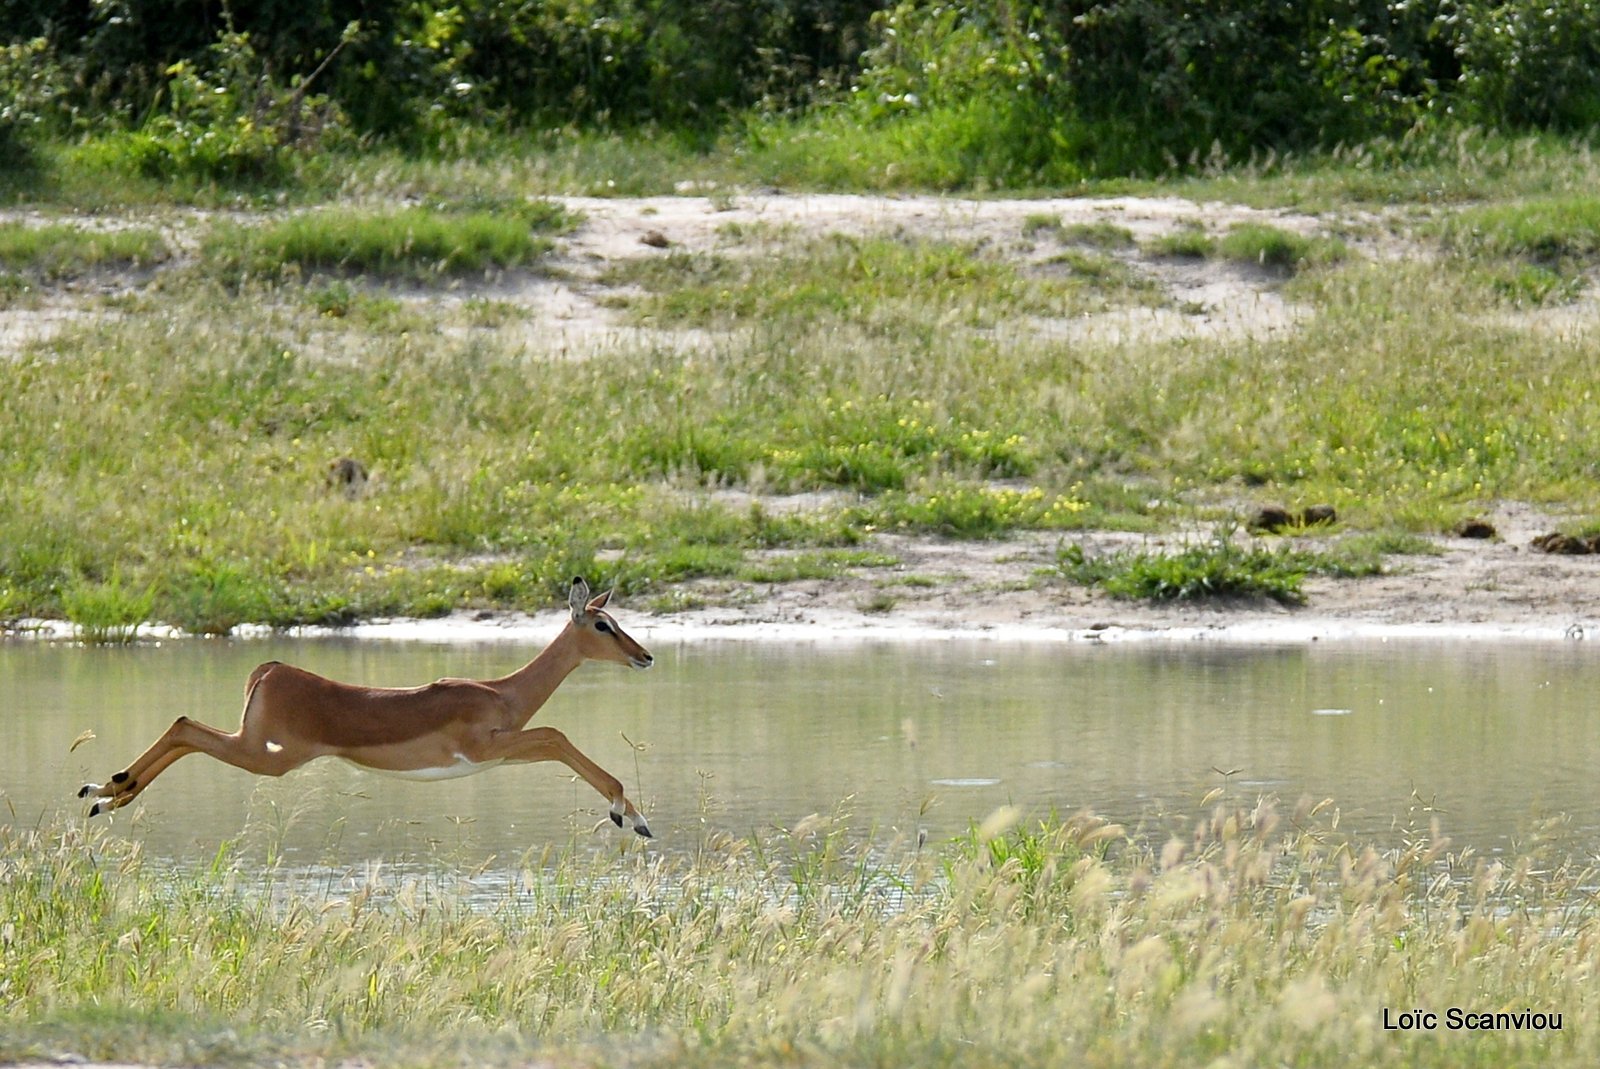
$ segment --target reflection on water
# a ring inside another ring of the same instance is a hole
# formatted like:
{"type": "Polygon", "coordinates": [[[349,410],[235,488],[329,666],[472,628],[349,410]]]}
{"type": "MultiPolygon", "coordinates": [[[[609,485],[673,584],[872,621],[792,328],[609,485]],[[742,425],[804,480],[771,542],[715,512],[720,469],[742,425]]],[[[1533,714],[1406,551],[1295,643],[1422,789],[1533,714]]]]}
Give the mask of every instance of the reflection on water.
{"type": "MultiPolygon", "coordinates": [[[[647,674],[591,664],[569,679],[533,723],[554,725],[626,783],[659,838],[653,849],[691,849],[711,829],[739,835],[843,808],[878,837],[958,834],[1004,803],[1040,815],[1088,808],[1158,836],[1191,822],[1200,798],[1217,786],[1247,805],[1263,794],[1336,799],[1343,828],[1391,842],[1437,813],[1456,844],[1503,850],[1544,814],[1570,813],[1575,844],[1600,852],[1592,785],[1600,744],[1600,720],[1592,709],[1599,679],[1588,645],[1344,644],[1268,648],[1207,645],[1058,646],[939,642],[842,645],[701,643],[654,649],[658,666],[647,674]]],[[[209,861],[223,844],[308,865],[444,858],[470,866],[579,841],[609,845],[625,837],[604,821],[604,801],[557,764],[510,767],[459,780],[424,784],[374,777],[336,761],[320,761],[278,780],[258,779],[197,755],[178,762],[137,803],[115,816],[116,833],[144,840],[150,853],[182,862],[209,861]]],[[[404,686],[438,677],[500,675],[536,652],[506,645],[469,646],[277,640],[181,642],[127,649],[90,649],[30,642],[0,644],[0,819],[21,827],[84,811],[75,788],[124,766],[181,713],[230,730],[237,724],[245,677],[258,662],[276,657],[345,681],[404,686]],[[69,753],[80,731],[97,737],[69,753]]]]}

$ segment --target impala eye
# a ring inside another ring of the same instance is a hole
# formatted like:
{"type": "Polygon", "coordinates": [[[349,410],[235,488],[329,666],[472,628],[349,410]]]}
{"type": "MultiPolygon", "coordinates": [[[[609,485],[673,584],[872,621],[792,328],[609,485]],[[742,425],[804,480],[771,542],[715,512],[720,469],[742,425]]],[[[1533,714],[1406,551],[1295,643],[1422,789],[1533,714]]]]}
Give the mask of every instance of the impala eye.
{"type": "Polygon", "coordinates": [[[602,620],[596,622],[595,629],[602,634],[612,634],[614,629],[606,622],[602,620]]]}

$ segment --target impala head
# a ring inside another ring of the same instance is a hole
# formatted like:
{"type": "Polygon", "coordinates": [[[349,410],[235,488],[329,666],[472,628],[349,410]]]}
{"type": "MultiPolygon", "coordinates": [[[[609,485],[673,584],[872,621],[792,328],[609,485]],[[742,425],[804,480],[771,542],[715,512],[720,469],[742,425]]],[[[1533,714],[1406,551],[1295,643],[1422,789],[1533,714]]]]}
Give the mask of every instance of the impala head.
{"type": "Polygon", "coordinates": [[[587,659],[610,661],[641,669],[649,668],[653,663],[653,656],[620,628],[616,620],[603,610],[612,595],[609,590],[592,597],[587,582],[581,577],[574,577],[569,594],[570,626],[577,634],[580,648],[587,659]]]}

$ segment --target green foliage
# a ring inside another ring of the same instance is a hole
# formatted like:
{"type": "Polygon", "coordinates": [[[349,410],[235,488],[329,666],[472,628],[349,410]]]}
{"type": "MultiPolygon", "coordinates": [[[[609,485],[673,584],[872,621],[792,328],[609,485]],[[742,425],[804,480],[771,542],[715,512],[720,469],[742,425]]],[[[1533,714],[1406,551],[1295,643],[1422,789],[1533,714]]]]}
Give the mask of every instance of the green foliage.
{"type": "MultiPolygon", "coordinates": [[[[179,60],[163,70],[165,81],[154,112],[136,130],[126,134],[120,146],[135,170],[152,178],[186,177],[220,182],[272,182],[284,179],[287,152],[326,142],[339,132],[345,119],[325,96],[308,94],[309,80],[285,88],[272,79],[269,62],[258,54],[248,33],[225,31],[199,57],[179,60]]],[[[353,23],[336,49],[354,38],[353,23]]]]}
{"type": "Polygon", "coordinates": [[[870,0],[772,0],[768,3],[586,0],[515,4],[467,0],[446,6],[415,0],[269,0],[244,6],[205,0],[180,8],[155,0],[37,6],[8,0],[0,18],[0,154],[22,161],[40,129],[104,139],[110,159],[153,180],[252,187],[297,181],[306,148],[344,142],[346,130],[381,134],[424,154],[447,158],[477,153],[487,131],[511,129],[558,137],[621,129],[650,130],[697,151],[719,143],[759,155],[769,176],[829,186],[984,188],[1071,184],[1094,177],[1160,174],[1408,138],[1464,122],[1514,130],[1585,131],[1600,121],[1600,14],[1592,2],[1335,0],[1266,4],[1234,0],[1198,6],[1178,0],[1107,0],[1021,6],[990,0],[903,0],[885,7],[870,0]]]}
{"type": "Polygon", "coordinates": [[[1600,121],[1600,6],[1587,0],[1557,3],[1523,0],[1481,2],[1462,4],[1457,52],[1462,69],[1460,94],[1468,117],[1480,122],[1518,127],[1579,131],[1592,130],[1600,121]]]}
{"type": "Polygon", "coordinates": [[[0,76],[0,168],[22,168],[31,162],[31,146],[41,127],[47,127],[60,118],[59,102],[65,91],[65,76],[56,62],[50,41],[42,36],[9,41],[0,37],[0,76]]]}

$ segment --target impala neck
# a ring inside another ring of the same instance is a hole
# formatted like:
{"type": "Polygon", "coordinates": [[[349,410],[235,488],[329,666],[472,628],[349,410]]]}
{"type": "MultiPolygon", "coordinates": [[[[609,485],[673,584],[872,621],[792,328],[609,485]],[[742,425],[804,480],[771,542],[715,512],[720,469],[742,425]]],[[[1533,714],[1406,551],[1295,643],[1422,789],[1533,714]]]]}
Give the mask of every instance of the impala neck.
{"type": "Polygon", "coordinates": [[[495,682],[517,710],[522,724],[532,718],[569,674],[584,661],[578,647],[576,631],[569,624],[545,649],[521,669],[495,682]]]}

